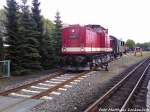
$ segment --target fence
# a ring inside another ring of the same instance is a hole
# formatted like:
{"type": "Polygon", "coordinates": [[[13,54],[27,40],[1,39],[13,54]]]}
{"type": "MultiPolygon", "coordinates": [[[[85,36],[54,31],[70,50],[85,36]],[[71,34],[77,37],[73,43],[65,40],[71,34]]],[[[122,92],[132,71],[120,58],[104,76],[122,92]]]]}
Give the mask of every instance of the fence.
{"type": "Polygon", "coordinates": [[[0,77],[10,77],[10,60],[3,60],[5,61],[0,61],[0,77]]]}

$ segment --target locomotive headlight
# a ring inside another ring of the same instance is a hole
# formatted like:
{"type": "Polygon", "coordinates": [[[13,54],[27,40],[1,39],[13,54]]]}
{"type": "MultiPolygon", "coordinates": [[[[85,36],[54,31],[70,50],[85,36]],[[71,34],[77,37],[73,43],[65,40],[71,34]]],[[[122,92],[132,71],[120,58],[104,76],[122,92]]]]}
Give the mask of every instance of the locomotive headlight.
{"type": "Polygon", "coordinates": [[[62,47],[64,48],[61,50],[66,51],[67,50],[66,47],[62,47]]]}
{"type": "Polygon", "coordinates": [[[70,31],[73,33],[76,31],[73,29],[70,31]]]}
{"type": "Polygon", "coordinates": [[[80,50],[83,51],[84,51],[84,44],[80,44],[80,50]]]}
{"type": "Polygon", "coordinates": [[[80,51],[84,51],[84,48],[81,48],[80,51]]]}

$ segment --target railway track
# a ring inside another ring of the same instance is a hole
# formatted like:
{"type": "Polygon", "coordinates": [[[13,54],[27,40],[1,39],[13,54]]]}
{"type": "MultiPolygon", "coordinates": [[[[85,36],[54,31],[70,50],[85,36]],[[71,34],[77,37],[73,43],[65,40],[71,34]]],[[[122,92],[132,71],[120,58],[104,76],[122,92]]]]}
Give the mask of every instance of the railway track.
{"type": "Polygon", "coordinates": [[[0,91],[0,96],[8,96],[10,93],[18,91],[24,88],[26,88],[33,85],[37,84],[41,82],[43,82],[47,80],[49,80],[58,76],[59,76],[65,72],[61,71],[59,72],[55,72],[47,76],[45,76],[39,79],[33,81],[26,84],[21,85],[7,90],[5,90],[1,92],[0,91]]]}
{"type": "Polygon", "coordinates": [[[123,78],[119,81],[110,89],[104,94],[96,101],[85,110],[84,112],[106,112],[113,111],[118,112],[131,111],[126,109],[133,108],[129,106],[133,98],[134,95],[135,97],[135,93],[140,87],[141,83],[143,80],[146,73],[150,66],[150,58],[148,58],[146,59],[134,67],[131,72],[125,73],[125,74],[123,78]]]}
{"type": "Polygon", "coordinates": [[[9,109],[21,103],[25,102],[30,99],[36,99],[51,100],[54,98],[50,96],[53,95],[59,95],[60,93],[56,91],[66,91],[68,87],[69,88],[72,87],[72,84],[78,84],[76,83],[81,81],[79,80],[81,80],[91,75],[92,74],[86,74],[90,72],[88,71],[86,72],[84,72],[76,74],[69,74],[61,72],[58,72],[56,73],[52,76],[45,77],[42,79],[34,81],[28,84],[23,85],[15,88],[4,91],[0,93],[0,96],[4,96],[11,97],[23,98],[22,100],[15,103],[2,110],[0,110],[2,112],[4,112],[9,109]]]}
{"type": "Polygon", "coordinates": [[[34,81],[28,84],[22,85],[18,87],[14,88],[1,92],[0,91],[0,96],[4,96],[17,97],[29,98],[36,99],[50,99],[47,95],[52,92],[55,91],[57,91],[57,89],[62,90],[63,90],[63,86],[67,87],[71,87],[70,86],[66,84],[73,83],[74,83],[79,81],[81,81],[76,79],[81,79],[87,76],[84,76],[84,75],[89,72],[87,72],[76,74],[65,74],[67,73],[63,74],[61,71],[61,73],[57,72],[59,73],[55,73],[55,75],[48,77],[46,77],[42,79],[34,81]]]}

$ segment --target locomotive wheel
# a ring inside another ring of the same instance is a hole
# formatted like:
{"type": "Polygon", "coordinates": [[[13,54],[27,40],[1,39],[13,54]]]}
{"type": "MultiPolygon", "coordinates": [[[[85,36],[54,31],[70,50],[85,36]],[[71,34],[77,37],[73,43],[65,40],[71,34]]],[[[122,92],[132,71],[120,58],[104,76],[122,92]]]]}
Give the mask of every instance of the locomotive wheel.
{"type": "Polygon", "coordinates": [[[108,62],[105,66],[105,71],[109,71],[109,64],[108,62]]]}
{"type": "Polygon", "coordinates": [[[95,66],[94,65],[91,61],[90,65],[90,69],[91,71],[95,71],[97,67],[95,66]]]}
{"type": "Polygon", "coordinates": [[[105,68],[105,71],[109,71],[107,65],[105,68]]]}
{"type": "Polygon", "coordinates": [[[94,64],[90,63],[90,68],[91,72],[93,69],[93,65],[94,64]]]}

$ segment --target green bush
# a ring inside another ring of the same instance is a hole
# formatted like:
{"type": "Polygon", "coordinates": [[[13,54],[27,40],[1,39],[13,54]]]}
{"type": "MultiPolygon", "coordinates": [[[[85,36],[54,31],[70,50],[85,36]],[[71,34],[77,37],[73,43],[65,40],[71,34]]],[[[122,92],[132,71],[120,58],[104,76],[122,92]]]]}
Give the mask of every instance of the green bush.
{"type": "Polygon", "coordinates": [[[12,75],[16,76],[20,76],[28,74],[31,72],[29,69],[19,69],[21,70],[17,70],[12,73],[12,75]]]}

